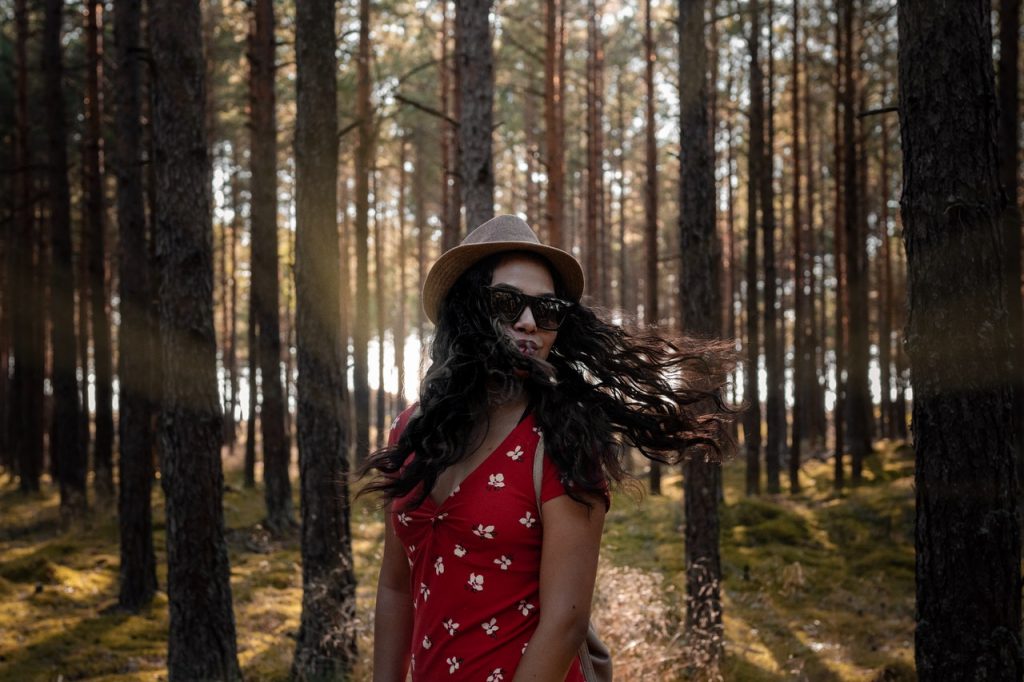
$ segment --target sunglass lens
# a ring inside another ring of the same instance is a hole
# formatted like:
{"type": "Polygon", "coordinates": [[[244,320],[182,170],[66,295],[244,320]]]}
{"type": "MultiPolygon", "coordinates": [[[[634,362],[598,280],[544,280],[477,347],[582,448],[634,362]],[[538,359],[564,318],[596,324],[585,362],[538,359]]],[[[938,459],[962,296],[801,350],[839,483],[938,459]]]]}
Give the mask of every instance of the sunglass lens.
{"type": "Polygon", "coordinates": [[[512,291],[491,290],[490,295],[491,308],[494,315],[506,322],[514,322],[520,315],[524,306],[524,301],[520,295],[512,291]]]}
{"type": "Polygon", "coordinates": [[[559,301],[551,301],[539,299],[531,306],[537,325],[543,329],[550,330],[555,330],[559,328],[565,316],[565,308],[559,301]]]}

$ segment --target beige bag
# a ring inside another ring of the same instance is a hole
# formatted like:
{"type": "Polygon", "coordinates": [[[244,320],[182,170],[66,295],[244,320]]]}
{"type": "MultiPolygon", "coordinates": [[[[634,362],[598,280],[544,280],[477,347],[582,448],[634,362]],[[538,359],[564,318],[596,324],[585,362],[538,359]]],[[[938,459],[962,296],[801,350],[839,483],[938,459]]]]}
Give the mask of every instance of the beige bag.
{"type": "MultiPolygon", "coordinates": [[[[592,622],[588,626],[587,635],[579,650],[578,655],[586,682],[611,682],[613,677],[612,672],[612,663],[609,649],[599,638],[592,622]]],[[[535,452],[533,466],[533,480],[538,513],[538,517],[543,522],[541,511],[541,489],[543,469],[543,457],[544,453],[543,436],[541,436],[535,452]]]]}

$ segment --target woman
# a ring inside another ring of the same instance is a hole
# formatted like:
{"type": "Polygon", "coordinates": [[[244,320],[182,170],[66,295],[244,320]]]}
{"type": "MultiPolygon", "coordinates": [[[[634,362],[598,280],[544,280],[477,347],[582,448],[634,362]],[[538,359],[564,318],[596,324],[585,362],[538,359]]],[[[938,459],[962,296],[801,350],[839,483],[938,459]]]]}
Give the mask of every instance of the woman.
{"type": "Polygon", "coordinates": [[[609,502],[607,481],[623,481],[624,441],[659,461],[675,461],[679,453],[696,447],[720,454],[721,424],[731,413],[718,397],[725,363],[724,345],[697,341],[685,351],[655,335],[634,335],[603,321],[579,302],[585,285],[581,266],[569,253],[541,244],[527,223],[513,216],[499,216],[481,225],[433,265],[424,283],[423,306],[436,328],[431,348],[432,364],[422,383],[419,403],[397,419],[386,447],[368,463],[381,474],[367,489],[383,493],[389,505],[376,608],[374,680],[405,680],[410,669],[414,680],[584,680],[577,654],[587,630],[604,518],[609,502]],[[539,495],[533,481],[533,458],[543,457],[539,495]]]}

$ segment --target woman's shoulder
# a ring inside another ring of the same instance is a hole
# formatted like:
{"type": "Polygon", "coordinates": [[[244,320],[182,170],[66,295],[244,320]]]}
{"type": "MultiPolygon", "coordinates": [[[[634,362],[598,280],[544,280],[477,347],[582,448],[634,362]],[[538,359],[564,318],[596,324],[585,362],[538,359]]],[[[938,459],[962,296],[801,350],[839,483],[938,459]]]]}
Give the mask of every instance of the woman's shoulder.
{"type": "Polygon", "coordinates": [[[419,403],[416,402],[401,412],[394,420],[391,425],[388,440],[388,447],[393,446],[398,440],[410,421],[419,411],[419,403]]]}

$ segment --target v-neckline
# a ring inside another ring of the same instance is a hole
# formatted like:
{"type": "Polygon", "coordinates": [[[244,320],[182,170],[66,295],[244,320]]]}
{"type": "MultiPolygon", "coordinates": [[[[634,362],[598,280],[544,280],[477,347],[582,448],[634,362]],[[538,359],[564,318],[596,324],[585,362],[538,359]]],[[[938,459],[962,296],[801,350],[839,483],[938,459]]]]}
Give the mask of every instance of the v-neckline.
{"type": "Polygon", "coordinates": [[[445,498],[439,502],[434,497],[434,493],[437,489],[436,484],[434,489],[426,498],[432,505],[435,511],[439,512],[448,502],[470,479],[474,477],[495,454],[504,447],[509,440],[531,417],[531,413],[528,410],[525,415],[517,422],[504,438],[459,481],[457,481],[445,498]]]}

